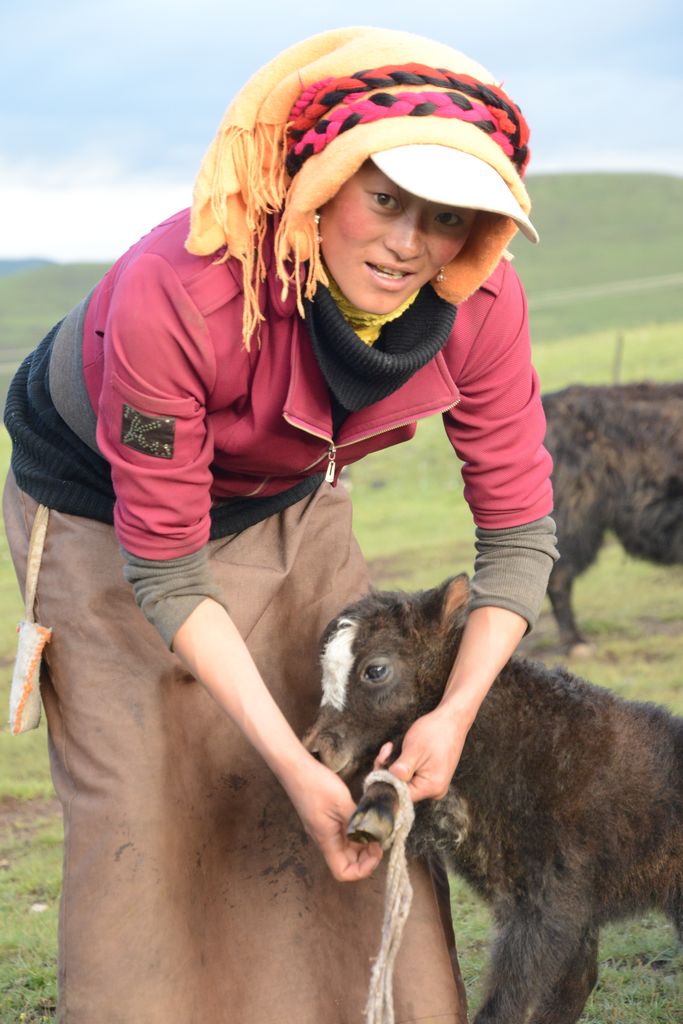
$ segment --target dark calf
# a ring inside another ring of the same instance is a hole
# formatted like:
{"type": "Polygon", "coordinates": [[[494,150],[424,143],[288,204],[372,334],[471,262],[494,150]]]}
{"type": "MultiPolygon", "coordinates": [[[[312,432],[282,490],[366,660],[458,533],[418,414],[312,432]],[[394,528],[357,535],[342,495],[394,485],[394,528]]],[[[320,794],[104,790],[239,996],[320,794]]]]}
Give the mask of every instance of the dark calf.
{"type": "Polygon", "coordinates": [[[643,383],[618,386],[573,386],[542,397],[547,420],[546,444],[554,459],[553,484],[560,560],[555,564],[547,590],[563,644],[570,650],[586,642],[574,618],[571,600],[572,582],[594,562],[607,530],[612,530],[629,554],[663,564],[683,564],[683,383],[662,384],[643,383]]]}
{"type": "MultiPolygon", "coordinates": [[[[497,927],[487,992],[475,1024],[574,1024],[596,982],[598,930],[605,923],[657,906],[671,918],[683,939],[683,720],[652,704],[627,702],[560,669],[514,656],[500,673],[476,718],[446,798],[420,803],[409,841],[412,855],[438,852],[491,906],[497,927]]],[[[348,608],[329,625],[323,638],[323,699],[318,718],[304,742],[323,762],[346,778],[368,771],[381,744],[392,739],[397,751],[411,722],[438,704],[457,649],[465,617],[468,592],[466,577],[457,577],[439,588],[415,594],[375,592],[348,608]]],[[[349,829],[383,838],[392,829],[393,789],[383,785],[365,795],[349,829]]]]}

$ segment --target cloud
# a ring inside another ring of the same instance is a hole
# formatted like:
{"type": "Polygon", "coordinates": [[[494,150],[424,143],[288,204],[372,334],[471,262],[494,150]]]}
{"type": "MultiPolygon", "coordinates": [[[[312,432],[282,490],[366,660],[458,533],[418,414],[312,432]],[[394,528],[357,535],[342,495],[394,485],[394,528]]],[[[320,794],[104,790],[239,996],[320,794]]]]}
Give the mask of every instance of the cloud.
{"type": "MultiPolygon", "coordinates": [[[[327,12],[307,5],[278,6],[264,0],[238,5],[219,0],[119,0],[115,6],[83,0],[4,0],[0,92],[13,100],[0,111],[0,201],[3,205],[0,255],[44,255],[60,259],[111,259],[162,217],[189,203],[191,182],[228,102],[247,77],[289,43],[333,26],[327,12]]],[[[370,11],[365,0],[347,0],[341,20],[347,24],[373,23],[435,37],[472,55],[504,79],[505,85],[523,109],[532,127],[532,171],[587,170],[645,170],[683,175],[683,145],[676,136],[676,113],[683,105],[680,41],[683,12],[679,0],[578,0],[557,6],[534,0],[491,0],[485,5],[416,8],[412,0],[378,0],[370,11]]]]}
{"type": "Polygon", "coordinates": [[[101,163],[52,165],[48,168],[25,165],[18,167],[0,166],[0,187],[3,229],[0,238],[0,258],[18,258],[41,257],[63,262],[113,261],[140,237],[164,219],[191,203],[191,181],[164,181],[155,176],[120,177],[116,164],[101,163]]]}

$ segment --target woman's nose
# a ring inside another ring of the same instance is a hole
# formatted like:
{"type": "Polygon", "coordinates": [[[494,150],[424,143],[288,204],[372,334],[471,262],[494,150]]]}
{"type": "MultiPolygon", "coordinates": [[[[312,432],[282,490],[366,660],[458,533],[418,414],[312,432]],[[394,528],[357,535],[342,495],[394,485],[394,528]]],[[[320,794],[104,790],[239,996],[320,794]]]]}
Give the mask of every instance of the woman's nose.
{"type": "Polygon", "coordinates": [[[393,222],[385,237],[385,244],[395,257],[403,261],[407,261],[421,254],[424,243],[422,228],[417,218],[404,214],[393,222]]]}

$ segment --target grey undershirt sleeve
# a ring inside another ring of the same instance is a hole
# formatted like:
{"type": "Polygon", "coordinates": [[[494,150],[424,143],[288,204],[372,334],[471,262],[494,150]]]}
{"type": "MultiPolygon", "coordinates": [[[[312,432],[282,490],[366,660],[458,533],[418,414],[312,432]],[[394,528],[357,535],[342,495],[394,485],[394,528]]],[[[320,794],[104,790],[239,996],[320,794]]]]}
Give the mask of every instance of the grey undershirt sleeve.
{"type": "Polygon", "coordinates": [[[136,602],[146,617],[162,636],[168,647],[172,649],[173,639],[178,629],[200,603],[208,597],[213,599],[227,609],[225,599],[220,587],[213,580],[209,566],[207,549],[203,548],[192,554],[168,560],[152,560],[139,557],[121,547],[124,558],[124,576],[132,584],[136,602]]]}
{"type": "Polygon", "coordinates": [[[547,516],[523,526],[494,530],[477,528],[475,545],[477,551],[471,588],[470,608],[497,606],[513,611],[525,618],[532,630],[539,615],[551,570],[559,555],[557,549],[555,523],[551,516],[547,516]]]}
{"type": "MultiPolygon", "coordinates": [[[[522,526],[496,530],[476,529],[476,549],[475,570],[471,585],[470,607],[497,606],[513,611],[525,618],[532,629],[539,614],[552,565],[558,557],[553,519],[549,516],[522,526]]],[[[132,584],[136,602],[146,617],[159,632],[170,649],[177,630],[199,604],[209,596],[227,609],[224,595],[211,576],[206,547],[190,555],[168,560],[152,560],[139,557],[122,548],[125,563],[124,576],[132,584]]]]}

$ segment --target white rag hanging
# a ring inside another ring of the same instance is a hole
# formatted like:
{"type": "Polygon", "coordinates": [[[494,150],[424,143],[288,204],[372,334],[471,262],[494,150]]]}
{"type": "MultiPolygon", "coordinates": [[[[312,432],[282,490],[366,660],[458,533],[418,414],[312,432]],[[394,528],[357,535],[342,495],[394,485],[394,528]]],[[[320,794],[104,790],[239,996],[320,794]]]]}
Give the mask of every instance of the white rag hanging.
{"type": "Polygon", "coordinates": [[[26,580],[25,619],[18,624],[18,647],[10,693],[10,716],[9,721],[11,733],[16,735],[37,727],[40,721],[41,705],[39,679],[42,654],[44,647],[51,640],[52,630],[35,622],[34,608],[38,579],[49,515],[47,506],[39,505],[34,520],[29,543],[26,580]]]}

